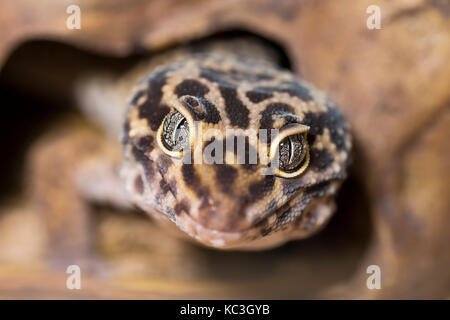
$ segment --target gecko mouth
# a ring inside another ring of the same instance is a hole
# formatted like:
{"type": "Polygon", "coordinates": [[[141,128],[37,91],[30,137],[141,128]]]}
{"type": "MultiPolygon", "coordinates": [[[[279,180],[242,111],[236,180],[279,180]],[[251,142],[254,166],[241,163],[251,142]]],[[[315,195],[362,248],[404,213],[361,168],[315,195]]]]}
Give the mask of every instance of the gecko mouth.
{"type": "MultiPolygon", "coordinates": [[[[275,206],[267,208],[266,211],[261,213],[258,217],[241,228],[214,228],[198,219],[193,216],[189,210],[186,215],[191,222],[202,228],[209,230],[211,232],[225,234],[235,235],[239,234],[244,235],[254,230],[260,230],[263,235],[281,228],[290,224],[295,223],[304,216],[308,215],[308,212],[311,208],[311,203],[316,203],[321,202],[321,199],[329,198],[335,188],[337,188],[336,182],[331,179],[312,186],[304,187],[295,192],[292,196],[275,206]]],[[[241,206],[241,214],[238,216],[244,216],[248,206],[241,206]]]]}

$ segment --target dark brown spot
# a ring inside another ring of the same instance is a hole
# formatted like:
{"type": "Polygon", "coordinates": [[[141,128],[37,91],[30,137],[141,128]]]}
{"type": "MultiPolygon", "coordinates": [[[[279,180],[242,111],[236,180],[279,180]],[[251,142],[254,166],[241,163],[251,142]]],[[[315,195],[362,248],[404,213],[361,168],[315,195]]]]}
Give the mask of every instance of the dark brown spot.
{"type": "Polygon", "coordinates": [[[144,170],[145,174],[147,180],[150,181],[153,179],[155,173],[154,170],[153,165],[153,161],[146,156],[142,151],[135,146],[133,146],[132,151],[133,156],[136,161],[141,164],[144,170]]]}
{"type": "Polygon", "coordinates": [[[136,92],[134,96],[132,97],[131,101],[131,105],[136,105],[139,99],[144,95],[144,91],[140,90],[141,91],[136,92]]]}
{"type": "Polygon", "coordinates": [[[214,82],[220,85],[221,86],[236,87],[228,81],[227,81],[223,78],[226,78],[224,72],[221,72],[221,71],[208,68],[201,68],[201,72],[200,76],[212,82],[214,82]]]}
{"type": "Polygon", "coordinates": [[[239,127],[244,129],[248,127],[249,123],[249,111],[247,108],[238,97],[236,89],[229,87],[220,87],[221,94],[225,101],[225,109],[227,113],[229,120],[230,118],[231,125],[239,127]]]}
{"type": "Polygon", "coordinates": [[[280,91],[288,93],[289,95],[297,97],[306,102],[312,100],[312,97],[309,88],[297,82],[291,81],[293,82],[286,82],[282,84],[287,85],[287,87],[284,87],[280,89],[280,91]]]}
{"type": "Polygon", "coordinates": [[[274,78],[271,75],[262,73],[247,72],[246,70],[233,69],[225,71],[215,69],[207,68],[202,68],[201,73],[201,77],[217,83],[222,84],[232,82],[239,82],[243,81],[254,82],[264,80],[270,80],[274,78]]]}
{"type": "Polygon", "coordinates": [[[310,151],[310,162],[309,166],[314,169],[318,171],[318,170],[322,170],[326,168],[332,163],[334,159],[332,155],[325,149],[320,150],[313,147],[310,151]]]}
{"type": "Polygon", "coordinates": [[[246,197],[246,201],[247,203],[251,203],[256,201],[264,197],[267,193],[271,191],[274,185],[275,181],[275,177],[272,175],[266,175],[263,180],[254,183],[249,186],[249,192],[247,196],[246,197]]]}
{"type": "Polygon", "coordinates": [[[268,235],[272,232],[272,227],[267,227],[260,230],[262,231],[260,233],[262,237],[264,237],[268,235]]]}
{"type": "Polygon", "coordinates": [[[277,219],[276,225],[277,227],[284,224],[288,222],[292,219],[292,208],[289,202],[288,202],[278,209],[276,213],[277,219]]]}
{"type": "Polygon", "coordinates": [[[135,191],[139,194],[143,194],[144,190],[144,186],[143,182],[142,177],[141,175],[137,175],[134,182],[135,187],[135,191]]]}
{"type": "Polygon", "coordinates": [[[196,190],[197,197],[198,196],[201,200],[200,209],[202,209],[209,206],[209,200],[210,192],[208,188],[206,187],[201,187],[196,190]]]}
{"type": "Polygon", "coordinates": [[[160,156],[159,156],[157,164],[158,169],[162,176],[163,176],[167,173],[168,169],[172,164],[173,163],[171,159],[171,158],[164,154],[160,156]]]}
{"type": "Polygon", "coordinates": [[[285,82],[280,86],[262,86],[254,88],[252,91],[259,92],[266,94],[272,94],[276,92],[286,93],[293,97],[297,97],[306,102],[312,100],[312,97],[310,93],[310,89],[296,82],[285,82]]]}
{"type": "Polygon", "coordinates": [[[305,185],[303,181],[300,179],[284,179],[283,181],[282,179],[283,187],[283,193],[289,198],[296,193],[305,185]]]}
{"type": "Polygon", "coordinates": [[[198,100],[195,98],[191,96],[188,96],[184,98],[184,102],[188,104],[190,106],[194,108],[199,106],[198,100]]]}
{"type": "Polygon", "coordinates": [[[268,92],[260,91],[256,90],[252,90],[247,92],[246,91],[246,96],[248,97],[250,101],[254,103],[258,103],[272,97],[273,95],[272,93],[268,92]]]}
{"type": "Polygon", "coordinates": [[[196,174],[195,169],[193,164],[183,164],[182,167],[182,171],[183,179],[186,185],[192,188],[194,188],[199,182],[198,177],[196,174]]]}
{"type": "Polygon", "coordinates": [[[160,187],[163,194],[166,195],[169,190],[170,190],[170,186],[168,185],[164,179],[163,178],[160,182],[160,187]]]}
{"type": "Polygon", "coordinates": [[[201,102],[206,111],[206,115],[204,119],[205,122],[210,123],[217,124],[221,119],[220,115],[217,109],[213,103],[206,99],[200,99],[201,102]]]}
{"type": "Polygon", "coordinates": [[[223,164],[219,164],[215,166],[216,172],[216,178],[222,191],[227,194],[232,194],[233,192],[232,187],[235,180],[238,174],[237,170],[233,167],[229,165],[223,164]]]}
{"type": "Polygon", "coordinates": [[[154,146],[153,141],[154,143],[154,137],[152,136],[143,136],[145,137],[140,137],[137,142],[136,145],[140,150],[147,154],[153,150],[154,146]]]}
{"type": "Polygon", "coordinates": [[[330,181],[324,181],[314,185],[306,188],[303,193],[303,198],[308,201],[309,201],[313,198],[321,197],[324,196],[328,189],[331,183],[330,181]]]}
{"type": "Polygon", "coordinates": [[[339,133],[338,130],[340,128],[344,131],[346,131],[346,124],[342,114],[338,109],[334,108],[330,108],[328,112],[314,113],[310,112],[305,114],[303,121],[304,124],[310,126],[310,131],[309,129],[308,135],[314,137],[314,136],[323,134],[324,129],[328,128],[332,142],[335,144],[337,149],[341,150],[345,149],[345,145],[344,136],[339,133]]]}
{"type": "Polygon", "coordinates": [[[177,182],[175,179],[170,181],[169,182],[168,184],[171,191],[171,192],[176,199],[177,195],[177,191],[176,184],[177,186],[177,182]]]}
{"type": "Polygon", "coordinates": [[[296,120],[293,111],[292,107],[286,104],[282,103],[272,103],[267,106],[265,110],[261,112],[260,130],[266,130],[264,136],[260,134],[262,132],[257,133],[261,143],[265,143],[270,144],[272,136],[272,131],[274,123],[273,115],[278,115],[282,116],[289,122],[295,122],[296,120]]]}
{"type": "MultiPolygon", "coordinates": [[[[282,114],[293,115],[294,113],[293,108],[290,106],[286,104],[282,103],[272,103],[267,106],[265,110],[261,112],[260,129],[272,129],[273,127],[273,120],[272,116],[276,114],[282,114]]],[[[269,132],[267,136],[270,136],[269,132]]]]}
{"type": "Polygon", "coordinates": [[[209,92],[209,91],[208,87],[196,80],[190,79],[186,79],[176,86],[175,90],[175,94],[179,97],[186,95],[190,95],[198,97],[205,97],[203,96],[209,92]]]}
{"type": "Polygon", "coordinates": [[[189,108],[192,114],[197,117],[198,120],[202,120],[209,123],[217,124],[221,119],[220,115],[215,105],[205,98],[194,98],[189,96],[184,99],[185,106],[189,108]],[[201,104],[201,108],[199,108],[199,103],[201,104]]]}
{"type": "Polygon", "coordinates": [[[165,104],[161,104],[162,92],[162,88],[165,84],[166,80],[166,74],[168,70],[165,69],[150,76],[148,80],[147,99],[139,108],[139,117],[147,119],[151,129],[154,131],[156,131],[164,118],[170,110],[165,104]]]}
{"type": "Polygon", "coordinates": [[[181,201],[175,205],[174,210],[176,215],[180,215],[182,211],[189,215],[190,206],[189,205],[185,200],[183,200],[181,201]]]}
{"type": "Polygon", "coordinates": [[[226,72],[225,71],[225,76],[227,76],[232,79],[236,81],[244,81],[253,82],[273,79],[272,75],[260,73],[249,72],[242,70],[232,69],[226,72]]]}
{"type": "Polygon", "coordinates": [[[274,200],[270,202],[267,208],[267,212],[272,212],[277,209],[278,204],[276,200],[275,202],[274,200]]]}

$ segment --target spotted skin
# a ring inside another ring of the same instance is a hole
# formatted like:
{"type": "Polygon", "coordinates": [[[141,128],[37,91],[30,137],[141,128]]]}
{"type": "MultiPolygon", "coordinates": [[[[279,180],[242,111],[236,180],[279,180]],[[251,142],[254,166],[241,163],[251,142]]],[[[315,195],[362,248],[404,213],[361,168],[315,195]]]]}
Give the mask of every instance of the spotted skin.
{"type": "Polygon", "coordinates": [[[160,219],[169,219],[190,237],[208,246],[219,248],[261,249],[278,245],[288,240],[307,237],[321,228],[333,213],[335,207],[333,199],[346,175],[350,164],[351,138],[348,126],[338,108],[326,95],[291,73],[266,60],[239,56],[231,52],[225,53],[217,50],[212,52],[190,53],[173,63],[151,71],[139,82],[130,100],[122,128],[124,160],[121,173],[131,200],[148,213],[160,219]],[[222,135],[199,143],[202,151],[213,149],[212,156],[242,160],[234,163],[219,164],[215,163],[187,164],[167,155],[157,144],[158,130],[167,113],[178,110],[180,104],[193,121],[200,121],[202,133],[213,127],[222,135]],[[310,156],[310,162],[306,170],[298,176],[290,178],[261,174],[268,164],[262,162],[258,146],[263,143],[270,147],[271,138],[263,139],[258,134],[254,140],[248,138],[251,133],[263,129],[279,129],[290,123],[304,124],[310,127],[307,134],[310,156]],[[240,135],[244,139],[245,155],[238,155],[234,147],[213,148],[215,143],[231,140],[238,140],[240,135]],[[257,155],[257,162],[249,164],[249,158],[252,153],[257,155]],[[231,136],[228,129],[236,129],[231,136]]]}

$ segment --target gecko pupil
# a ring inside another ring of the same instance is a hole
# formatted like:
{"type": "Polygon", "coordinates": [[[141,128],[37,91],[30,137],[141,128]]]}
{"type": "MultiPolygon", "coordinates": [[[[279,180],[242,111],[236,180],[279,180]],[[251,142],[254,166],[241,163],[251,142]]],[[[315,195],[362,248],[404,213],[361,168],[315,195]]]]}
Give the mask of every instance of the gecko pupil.
{"type": "Polygon", "coordinates": [[[162,136],[162,140],[166,148],[172,151],[179,151],[184,149],[188,146],[189,138],[189,127],[186,118],[182,114],[177,111],[173,111],[167,115],[164,121],[163,128],[162,136]]]}
{"type": "Polygon", "coordinates": [[[280,142],[278,150],[279,150],[279,168],[284,171],[291,172],[297,170],[302,164],[305,159],[306,153],[306,143],[304,137],[300,134],[296,134],[287,137],[280,142]]]}

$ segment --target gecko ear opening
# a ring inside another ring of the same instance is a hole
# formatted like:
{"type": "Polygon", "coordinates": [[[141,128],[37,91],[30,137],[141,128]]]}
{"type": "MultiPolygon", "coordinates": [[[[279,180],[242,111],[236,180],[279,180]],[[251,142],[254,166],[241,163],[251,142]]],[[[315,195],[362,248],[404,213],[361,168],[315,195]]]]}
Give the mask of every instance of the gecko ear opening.
{"type": "Polygon", "coordinates": [[[182,102],[177,99],[173,99],[171,102],[172,109],[164,118],[157,132],[157,143],[163,152],[172,157],[179,158],[183,158],[183,151],[193,148],[195,140],[195,128],[194,119],[191,110],[186,107],[182,102]]]}
{"type": "Polygon", "coordinates": [[[298,176],[305,171],[309,164],[310,155],[309,154],[309,147],[306,135],[310,128],[304,125],[296,123],[292,123],[282,127],[276,137],[272,140],[270,150],[270,158],[272,162],[276,164],[274,174],[277,176],[285,178],[293,178],[298,176]]]}

